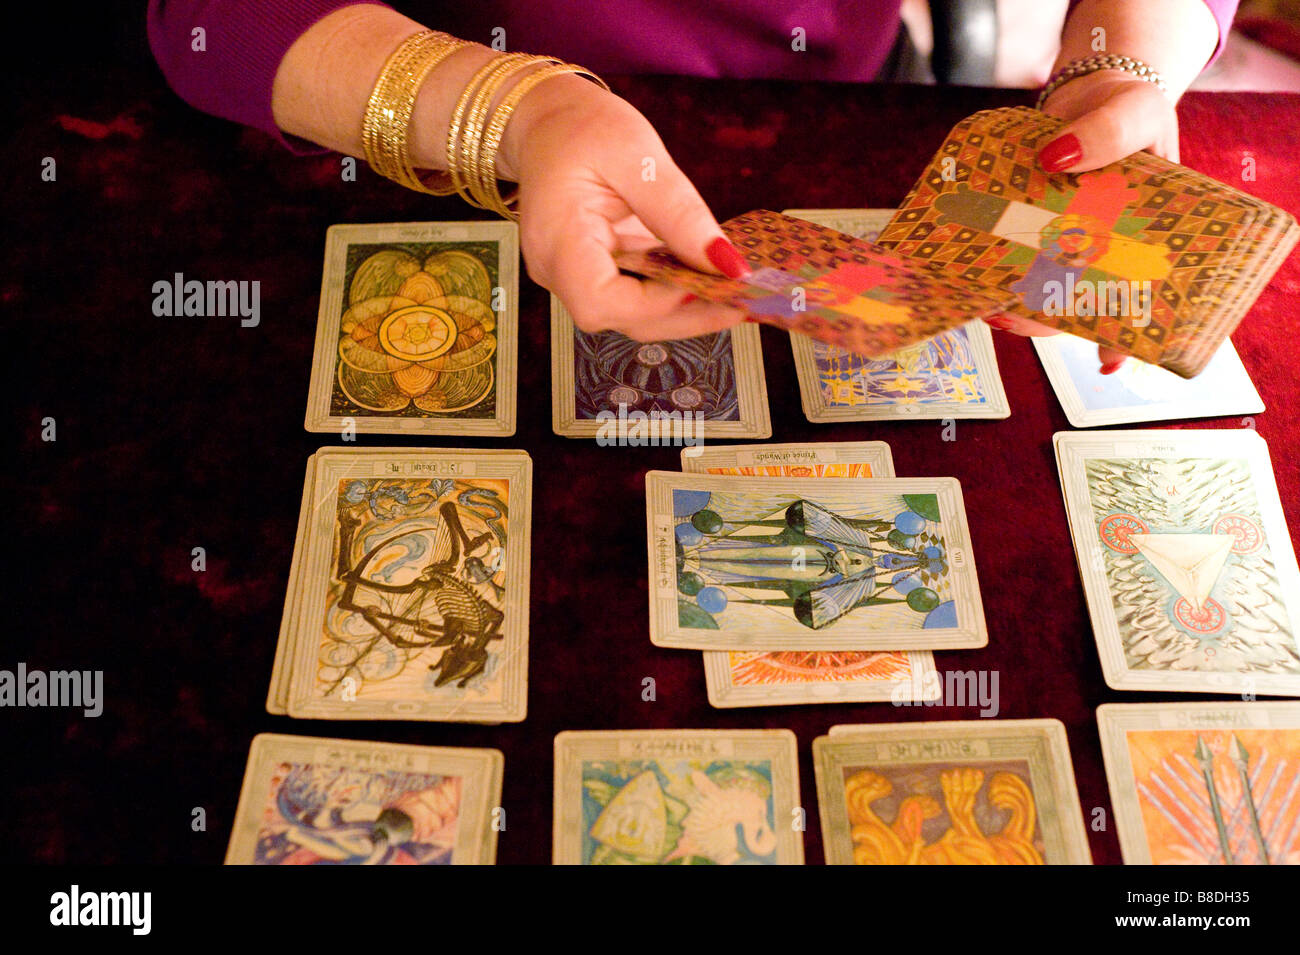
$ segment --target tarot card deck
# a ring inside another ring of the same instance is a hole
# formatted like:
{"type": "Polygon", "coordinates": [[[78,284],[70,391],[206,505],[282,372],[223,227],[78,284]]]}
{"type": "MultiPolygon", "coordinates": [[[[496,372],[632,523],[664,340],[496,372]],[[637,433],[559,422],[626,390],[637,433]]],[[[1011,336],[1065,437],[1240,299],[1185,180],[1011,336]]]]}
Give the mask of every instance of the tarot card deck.
{"type": "Polygon", "coordinates": [[[977,319],[1004,312],[1016,313],[1189,377],[1199,374],[1228,337],[1300,237],[1300,230],[1291,214],[1194,171],[1143,152],[1094,172],[1049,174],[1038,166],[1036,151],[1059,130],[1061,121],[1027,108],[981,111],[958,124],[875,244],[797,219],[759,209],[722,224],[753,270],[739,281],[706,274],[685,266],[663,247],[619,256],[622,268],[683,287],[699,297],[746,310],[751,317],[872,359],[883,358],[977,319]]]}
{"type": "MultiPolygon", "coordinates": [[[[869,358],[793,331],[790,337],[805,416],[813,423],[889,419],[1004,418],[1010,415],[988,324],[976,320],[880,358],[869,358]]],[[[786,210],[784,214],[838,230],[856,238],[873,241],[895,212],[887,209],[786,210]]]]}

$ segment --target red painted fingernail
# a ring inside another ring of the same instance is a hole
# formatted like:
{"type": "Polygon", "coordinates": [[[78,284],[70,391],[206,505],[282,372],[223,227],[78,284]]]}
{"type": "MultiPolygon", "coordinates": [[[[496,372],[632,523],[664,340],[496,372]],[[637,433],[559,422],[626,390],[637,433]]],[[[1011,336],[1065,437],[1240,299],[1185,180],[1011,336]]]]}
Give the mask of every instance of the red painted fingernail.
{"type": "Polygon", "coordinates": [[[748,315],[744,317],[744,322],[758,324],[760,320],[748,315]]]}
{"type": "Polygon", "coordinates": [[[719,236],[710,243],[706,249],[706,255],[709,261],[724,275],[729,278],[736,279],[741,278],[750,273],[750,268],[736,248],[724,237],[719,236]]]}
{"type": "Polygon", "coordinates": [[[1039,162],[1043,169],[1049,172],[1059,172],[1080,162],[1082,158],[1082,150],[1080,142],[1075,134],[1067,134],[1052,141],[1041,149],[1038,156],[1039,162]]]}
{"type": "Polygon", "coordinates": [[[984,320],[992,327],[1004,331],[1011,331],[1014,327],[1014,323],[1011,319],[1001,316],[995,316],[984,320]]]}
{"type": "Polygon", "coordinates": [[[1123,358],[1102,364],[1100,370],[1100,374],[1105,375],[1109,375],[1118,371],[1124,364],[1123,358]]]}
{"type": "Polygon", "coordinates": [[[683,297],[678,305],[684,306],[689,304],[697,299],[696,295],[692,293],[689,293],[683,297]]]}

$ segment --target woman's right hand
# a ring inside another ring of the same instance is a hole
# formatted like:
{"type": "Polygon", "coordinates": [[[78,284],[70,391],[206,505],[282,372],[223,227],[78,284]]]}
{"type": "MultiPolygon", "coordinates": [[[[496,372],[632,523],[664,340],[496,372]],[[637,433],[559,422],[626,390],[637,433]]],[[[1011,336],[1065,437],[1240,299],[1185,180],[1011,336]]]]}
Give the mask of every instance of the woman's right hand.
{"type": "Polygon", "coordinates": [[[589,332],[612,329],[641,342],[686,338],[725,329],[743,320],[740,310],[704,302],[665,284],[620,274],[613,254],[663,243],[682,260],[696,269],[737,278],[749,268],[725,236],[697,191],[671,158],[650,123],[628,102],[579,76],[563,75],[542,82],[522,99],[506,131],[498,161],[499,173],[518,182],[521,245],[530,278],[559,296],[579,329],[589,332]]]}

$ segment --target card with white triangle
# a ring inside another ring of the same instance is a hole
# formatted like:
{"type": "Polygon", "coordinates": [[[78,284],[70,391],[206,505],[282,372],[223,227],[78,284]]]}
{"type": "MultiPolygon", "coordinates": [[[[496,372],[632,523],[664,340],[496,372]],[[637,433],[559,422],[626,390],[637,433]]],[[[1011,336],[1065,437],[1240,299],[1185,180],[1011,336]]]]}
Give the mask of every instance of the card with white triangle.
{"type": "Polygon", "coordinates": [[[1250,700],[1257,695],[1300,697],[1300,576],[1265,441],[1252,430],[1151,430],[1096,433],[1061,432],[1054,439],[1071,532],[1106,682],[1114,689],[1224,693],[1250,700]]]}

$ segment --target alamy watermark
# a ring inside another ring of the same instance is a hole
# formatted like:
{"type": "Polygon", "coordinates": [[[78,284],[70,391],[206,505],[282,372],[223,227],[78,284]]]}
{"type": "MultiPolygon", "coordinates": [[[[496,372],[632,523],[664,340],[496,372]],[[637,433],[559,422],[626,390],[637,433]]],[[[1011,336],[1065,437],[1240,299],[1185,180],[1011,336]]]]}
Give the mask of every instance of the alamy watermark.
{"type": "Polygon", "coordinates": [[[891,702],[896,706],[936,706],[979,707],[979,717],[995,718],[1000,710],[1000,670],[950,670],[943,673],[931,671],[923,675],[914,670],[910,678],[899,682],[891,693],[891,702]]]}
{"type": "Polygon", "coordinates": [[[185,280],[183,273],[177,272],[171,280],[159,280],[153,284],[153,314],[158,317],[240,317],[242,327],[256,327],[260,322],[260,281],[213,281],[185,280]]]}
{"type": "Polygon", "coordinates": [[[1145,328],[1150,324],[1152,317],[1153,290],[1151,281],[1107,281],[1077,280],[1071,271],[1063,282],[1054,280],[1044,283],[1042,311],[1051,316],[1089,317],[1101,315],[1130,319],[1134,328],[1145,328]]]}
{"type": "Polygon", "coordinates": [[[103,670],[59,670],[47,672],[42,670],[29,670],[25,663],[19,662],[14,670],[0,669],[0,707],[58,707],[81,708],[85,717],[98,718],[103,712],[103,670]]]}
{"type": "Polygon", "coordinates": [[[657,446],[700,447],[704,442],[704,413],[691,410],[665,412],[654,410],[647,412],[639,410],[628,411],[628,405],[620,403],[617,414],[608,410],[602,411],[595,417],[599,424],[595,442],[601,446],[634,447],[657,446]]]}

